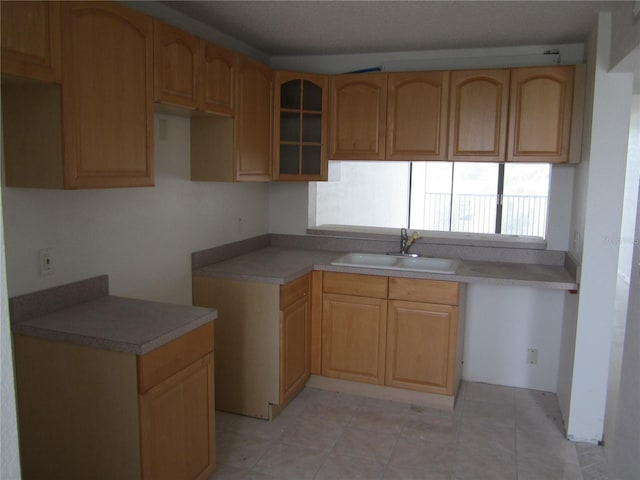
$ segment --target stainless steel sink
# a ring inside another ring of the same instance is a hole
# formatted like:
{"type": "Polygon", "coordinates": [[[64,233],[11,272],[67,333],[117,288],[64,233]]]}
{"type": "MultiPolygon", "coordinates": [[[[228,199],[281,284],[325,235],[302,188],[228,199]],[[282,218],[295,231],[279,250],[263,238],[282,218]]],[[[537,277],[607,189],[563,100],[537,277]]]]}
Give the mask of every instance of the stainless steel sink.
{"type": "Polygon", "coordinates": [[[460,260],[456,259],[424,257],[411,257],[369,253],[349,253],[329,263],[338,266],[346,266],[368,268],[396,270],[447,274],[454,274],[460,264],[460,260]]]}

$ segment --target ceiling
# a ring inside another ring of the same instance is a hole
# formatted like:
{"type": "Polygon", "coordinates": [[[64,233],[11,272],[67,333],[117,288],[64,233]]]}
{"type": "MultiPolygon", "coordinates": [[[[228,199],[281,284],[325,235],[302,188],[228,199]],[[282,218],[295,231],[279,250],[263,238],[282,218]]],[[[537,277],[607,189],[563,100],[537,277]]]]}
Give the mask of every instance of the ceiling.
{"type": "Polygon", "coordinates": [[[598,11],[609,9],[619,2],[574,0],[570,1],[463,1],[457,0],[439,1],[433,0],[411,1],[235,1],[167,1],[163,3],[180,12],[244,42],[270,56],[364,53],[446,49],[583,43],[589,31],[594,27],[598,11]]]}

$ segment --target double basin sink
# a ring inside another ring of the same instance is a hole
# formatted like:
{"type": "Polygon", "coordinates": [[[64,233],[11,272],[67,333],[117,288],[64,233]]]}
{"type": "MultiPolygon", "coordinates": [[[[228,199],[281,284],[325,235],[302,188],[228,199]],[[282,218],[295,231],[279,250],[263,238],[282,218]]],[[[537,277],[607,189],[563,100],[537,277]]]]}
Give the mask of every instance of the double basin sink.
{"type": "Polygon", "coordinates": [[[388,254],[362,253],[348,253],[337,259],[330,262],[332,265],[352,267],[395,270],[445,274],[455,274],[461,260],[456,259],[423,257],[417,257],[388,254]]]}

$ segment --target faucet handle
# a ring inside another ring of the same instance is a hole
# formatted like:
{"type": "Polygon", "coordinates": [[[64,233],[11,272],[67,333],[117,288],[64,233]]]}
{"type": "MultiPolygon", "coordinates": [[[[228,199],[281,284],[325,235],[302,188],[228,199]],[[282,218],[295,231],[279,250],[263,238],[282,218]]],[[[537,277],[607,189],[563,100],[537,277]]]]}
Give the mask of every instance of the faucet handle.
{"type": "Polygon", "coordinates": [[[407,228],[401,228],[401,238],[406,239],[408,238],[407,228]]]}

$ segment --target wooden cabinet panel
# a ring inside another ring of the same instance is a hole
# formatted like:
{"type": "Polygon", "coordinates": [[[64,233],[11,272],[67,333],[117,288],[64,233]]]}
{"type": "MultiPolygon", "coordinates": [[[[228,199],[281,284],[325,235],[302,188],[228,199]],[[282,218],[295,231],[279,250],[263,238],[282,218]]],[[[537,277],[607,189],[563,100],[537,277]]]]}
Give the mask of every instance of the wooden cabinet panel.
{"type": "Polygon", "coordinates": [[[198,105],[198,81],[200,57],[199,52],[199,39],[193,35],[154,18],[154,24],[155,84],[154,88],[155,94],[155,100],[163,103],[195,109],[198,105]]]}
{"type": "Polygon", "coordinates": [[[200,78],[199,109],[206,112],[231,116],[234,112],[235,78],[236,74],[236,54],[204,40],[200,39],[200,78]]]}
{"type": "Polygon", "coordinates": [[[211,353],[158,385],[139,397],[140,410],[141,438],[140,442],[143,479],[206,479],[215,467],[215,450],[213,362],[213,354],[211,353]]]}
{"type": "Polygon", "coordinates": [[[280,308],[282,309],[289,306],[294,302],[310,294],[310,274],[307,274],[280,287],[280,308]]]}
{"type": "Polygon", "coordinates": [[[560,67],[519,68],[511,70],[511,82],[508,151],[507,161],[532,162],[568,162],[574,77],[574,66],[560,67]]]}
{"type": "Polygon", "coordinates": [[[66,188],[91,188],[153,185],[153,31],[151,18],[115,3],[107,2],[64,2],[61,9],[64,82],[62,86],[62,98],[66,188]]]}
{"type": "Polygon", "coordinates": [[[270,181],[272,174],[271,150],[272,132],[272,118],[273,72],[266,66],[245,57],[240,57],[238,63],[237,98],[235,130],[235,181],[270,181]]]}
{"type": "Polygon", "coordinates": [[[311,181],[326,180],[327,176],[326,142],[327,132],[328,76],[291,72],[276,72],[275,81],[274,126],[274,179],[278,180],[311,181]]]}
{"type": "Polygon", "coordinates": [[[392,300],[389,304],[389,314],[387,334],[387,343],[386,384],[392,386],[445,394],[453,394],[455,375],[457,331],[457,307],[392,300]]]}
{"type": "Polygon", "coordinates": [[[325,294],[323,302],[323,340],[322,374],[326,376],[374,384],[384,384],[387,301],[382,299],[330,294],[325,294]]]}
{"type": "Polygon", "coordinates": [[[200,358],[213,351],[214,347],[214,322],[210,322],[144,355],[137,357],[138,384],[139,392],[142,393],[183,369],[200,358]]]}
{"type": "Polygon", "coordinates": [[[431,72],[393,73],[388,76],[388,103],[386,157],[389,160],[445,160],[447,155],[447,120],[449,89],[449,72],[437,71],[431,72]]]}
{"type": "Polygon", "coordinates": [[[48,82],[61,82],[60,12],[60,2],[38,1],[1,1],[0,5],[1,65],[2,74],[8,74],[48,82]]]}
{"type": "Polygon", "coordinates": [[[388,285],[388,281],[387,277],[368,275],[339,273],[335,272],[324,272],[323,291],[326,293],[335,293],[349,295],[364,296],[387,299],[388,285]]]}
{"type": "Polygon", "coordinates": [[[281,310],[280,317],[280,399],[281,405],[288,403],[303,387],[310,374],[310,306],[309,295],[306,295],[287,307],[281,310]]]}
{"type": "Polygon", "coordinates": [[[509,73],[507,69],[458,71],[451,72],[451,85],[449,115],[449,161],[480,161],[497,162],[504,161],[506,144],[509,73]]]}
{"type": "Polygon", "coordinates": [[[458,282],[431,280],[414,279],[395,277],[389,277],[389,299],[406,300],[439,304],[452,305],[458,305],[460,285],[458,282]]]}
{"type": "Polygon", "coordinates": [[[310,348],[311,366],[311,374],[317,375],[321,374],[322,348],[322,327],[323,293],[323,272],[314,270],[311,274],[311,344],[310,348]]]}
{"type": "Polygon", "coordinates": [[[387,103],[387,74],[356,74],[331,77],[331,104],[329,124],[330,132],[330,159],[347,159],[382,160],[385,156],[386,119],[387,103]]]}

